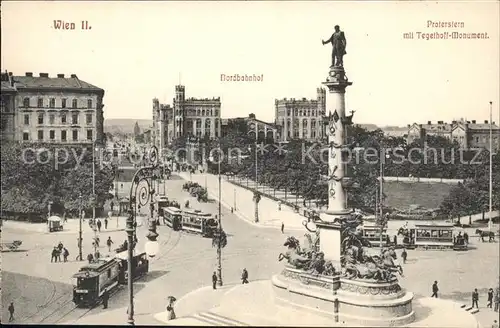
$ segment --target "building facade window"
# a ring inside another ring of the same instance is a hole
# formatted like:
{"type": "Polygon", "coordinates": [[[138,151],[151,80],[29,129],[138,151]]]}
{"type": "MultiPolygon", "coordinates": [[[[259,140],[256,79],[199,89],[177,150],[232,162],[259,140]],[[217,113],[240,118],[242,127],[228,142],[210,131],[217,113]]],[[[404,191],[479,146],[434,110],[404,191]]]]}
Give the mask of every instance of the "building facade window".
{"type": "Polygon", "coordinates": [[[92,114],[86,114],[86,124],[92,124],[92,114]]]}
{"type": "Polygon", "coordinates": [[[40,108],[43,108],[43,98],[38,98],[37,106],[40,108]]]}
{"type": "Polygon", "coordinates": [[[55,108],[55,98],[50,98],[50,108],[55,108]]]}
{"type": "Polygon", "coordinates": [[[219,111],[217,108],[215,111],[215,116],[219,116],[219,111]]]}
{"type": "Polygon", "coordinates": [[[38,140],[43,140],[44,135],[44,131],[42,130],[38,130],[38,140]]]}
{"type": "Polygon", "coordinates": [[[62,124],[66,124],[67,122],[66,114],[61,114],[61,122],[62,124]]]}
{"type": "Polygon", "coordinates": [[[38,114],[38,124],[44,124],[44,114],[42,113],[40,114],[38,114]]]}
{"type": "Polygon", "coordinates": [[[87,107],[90,108],[88,109],[93,108],[93,103],[91,99],[87,100],[87,107]]]}
{"type": "Polygon", "coordinates": [[[50,130],[49,133],[49,138],[50,140],[54,140],[55,138],[55,132],[54,130],[50,130]]]}
{"type": "Polygon", "coordinates": [[[72,102],[72,108],[77,108],[77,99],[73,99],[72,102]]]}
{"type": "Polygon", "coordinates": [[[72,133],[72,138],[74,141],[78,140],[78,130],[73,130],[72,133]]]}
{"type": "Polygon", "coordinates": [[[61,139],[62,141],[66,141],[67,139],[67,131],[63,130],[61,132],[61,139]]]}
{"type": "Polygon", "coordinates": [[[25,114],[24,117],[24,125],[29,125],[30,123],[30,119],[28,118],[30,118],[29,114],[25,114]]]}
{"type": "Polygon", "coordinates": [[[66,108],[66,100],[64,97],[61,101],[61,106],[62,108],[66,108]]]}
{"type": "Polygon", "coordinates": [[[72,116],[72,124],[78,124],[78,113],[73,113],[72,116]]]}
{"type": "Polygon", "coordinates": [[[49,122],[51,125],[54,124],[55,120],[55,115],[53,114],[49,114],[49,122]]]}
{"type": "Polygon", "coordinates": [[[87,140],[88,140],[92,141],[93,139],[93,130],[87,130],[87,140]]]}
{"type": "Polygon", "coordinates": [[[28,108],[30,107],[30,99],[26,97],[26,98],[23,99],[23,107],[28,108]]]}
{"type": "Polygon", "coordinates": [[[28,132],[24,132],[23,135],[23,141],[28,141],[29,139],[29,133],[28,132]]]}

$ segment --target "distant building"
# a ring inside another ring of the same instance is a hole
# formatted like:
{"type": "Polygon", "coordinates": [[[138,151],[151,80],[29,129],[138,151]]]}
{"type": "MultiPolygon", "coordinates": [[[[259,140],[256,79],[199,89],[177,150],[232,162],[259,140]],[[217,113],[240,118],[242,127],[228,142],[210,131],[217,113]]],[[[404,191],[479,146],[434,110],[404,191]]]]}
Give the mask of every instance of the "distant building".
{"type": "MultiPolygon", "coordinates": [[[[490,123],[486,120],[482,123],[477,123],[476,120],[467,121],[463,120],[456,120],[449,123],[439,121],[433,124],[430,120],[425,124],[416,124],[408,125],[408,131],[407,142],[408,144],[417,139],[425,139],[426,136],[434,135],[435,136],[441,136],[458,142],[462,148],[466,149],[473,148],[484,148],[489,149],[490,137],[490,123]]],[[[500,149],[499,127],[492,121],[493,138],[492,139],[493,149],[496,150],[500,149]]]]}
{"type": "Polygon", "coordinates": [[[60,73],[55,77],[49,77],[49,73],[41,73],[36,77],[29,71],[23,76],[14,76],[10,73],[2,73],[2,137],[17,141],[32,142],[76,144],[97,142],[102,145],[104,141],[103,120],[103,104],[104,90],[81,80],[73,73],[69,78],[60,73]]]}
{"type": "Polygon", "coordinates": [[[288,141],[292,139],[320,140],[325,136],[325,126],[323,122],[326,110],[326,91],[322,88],[317,88],[317,98],[308,100],[305,97],[300,100],[286,98],[279,100],[275,99],[275,124],[280,127],[281,132],[280,141],[288,141]]]}
{"type": "Polygon", "coordinates": [[[257,119],[254,114],[249,114],[248,117],[233,118],[227,119],[222,119],[222,136],[226,136],[232,129],[244,129],[251,139],[258,137],[258,140],[264,142],[265,140],[274,141],[280,141],[280,127],[275,124],[262,121],[257,119]]]}
{"type": "Polygon", "coordinates": [[[154,144],[158,146],[164,147],[175,139],[184,136],[192,136],[200,138],[207,138],[211,139],[219,137],[221,133],[220,117],[221,105],[220,97],[214,98],[185,98],[185,86],[178,84],[175,88],[175,97],[173,100],[173,107],[159,103],[158,99],[153,99],[153,120],[152,139],[154,144]]]}

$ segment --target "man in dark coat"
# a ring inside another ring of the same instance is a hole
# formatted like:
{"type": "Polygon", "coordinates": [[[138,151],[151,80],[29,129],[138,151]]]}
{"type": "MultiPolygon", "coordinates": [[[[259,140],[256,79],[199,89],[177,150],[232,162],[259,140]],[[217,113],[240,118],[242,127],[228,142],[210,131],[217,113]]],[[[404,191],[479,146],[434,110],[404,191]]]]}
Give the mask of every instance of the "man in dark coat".
{"type": "Polygon", "coordinates": [[[99,233],[101,230],[101,228],[102,224],[100,220],[97,220],[97,226],[99,233]]]}
{"type": "Polygon", "coordinates": [[[242,278],[242,284],[248,284],[248,273],[245,267],[243,270],[241,280],[242,278]]]}
{"type": "Polygon", "coordinates": [[[403,249],[401,256],[403,258],[403,262],[404,264],[406,263],[407,255],[406,249],[403,249]]]}
{"type": "Polygon", "coordinates": [[[433,292],[431,297],[435,297],[438,298],[438,293],[439,289],[438,287],[438,283],[436,280],[432,286],[432,292],[433,292]]]}
{"type": "Polygon", "coordinates": [[[57,262],[58,258],[58,248],[56,247],[54,247],[51,254],[51,262],[57,262]]]}
{"type": "Polygon", "coordinates": [[[487,307],[492,308],[493,300],[493,296],[494,292],[492,288],[491,287],[488,291],[487,297],[488,303],[487,302],[487,307]]]}
{"type": "Polygon", "coordinates": [[[8,308],[9,314],[10,314],[9,318],[9,322],[14,321],[14,311],[15,311],[14,307],[13,302],[11,302],[8,308]]]}
{"type": "Polygon", "coordinates": [[[477,309],[478,307],[478,295],[479,297],[477,289],[474,289],[473,293],[472,294],[472,307],[473,309],[475,305],[477,309]]]}
{"type": "Polygon", "coordinates": [[[103,294],[102,296],[103,304],[103,309],[107,309],[108,305],[109,295],[109,293],[107,289],[103,294]]]}
{"type": "Polygon", "coordinates": [[[216,289],[217,277],[216,273],[214,270],[212,277],[212,283],[214,291],[216,289]]]}

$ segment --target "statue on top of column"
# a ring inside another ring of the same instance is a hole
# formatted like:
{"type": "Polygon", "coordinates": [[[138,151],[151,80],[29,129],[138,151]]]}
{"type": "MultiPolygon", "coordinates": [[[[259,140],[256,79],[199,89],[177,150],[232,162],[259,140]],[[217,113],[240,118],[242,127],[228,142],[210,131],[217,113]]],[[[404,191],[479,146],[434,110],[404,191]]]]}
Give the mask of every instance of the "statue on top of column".
{"type": "Polygon", "coordinates": [[[341,31],[339,26],[335,24],[335,31],[330,38],[326,41],[322,40],[323,45],[330,43],[332,44],[332,67],[343,67],[343,57],[346,53],[346,39],[343,31],[341,31]]]}

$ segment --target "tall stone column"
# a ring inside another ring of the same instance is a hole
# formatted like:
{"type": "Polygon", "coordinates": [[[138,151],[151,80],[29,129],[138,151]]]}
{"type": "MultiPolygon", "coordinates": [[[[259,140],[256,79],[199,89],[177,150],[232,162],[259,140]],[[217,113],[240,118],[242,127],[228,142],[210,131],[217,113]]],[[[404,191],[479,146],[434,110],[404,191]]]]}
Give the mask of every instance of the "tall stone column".
{"type": "Polygon", "coordinates": [[[328,145],[329,149],[328,156],[328,209],[321,214],[321,220],[324,222],[318,222],[317,225],[320,230],[320,249],[325,255],[325,259],[331,260],[335,266],[340,268],[341,246],[341,227],[339,223],[335,223],[334,220],[350,214],[352,211],[347,208],[346,195],[343,184],[345,176],[345,166],[342,160],[342,148],[344,147],[345,135],[345,92],[347,87],[353,84],[348,81],[343,67],[330,67],[330,71],[326,81],[321,83],[328,87],[330,95],[326,102],[326,106],[328,117],[328,125],[326,131],[328,138],[328,145]]]}

